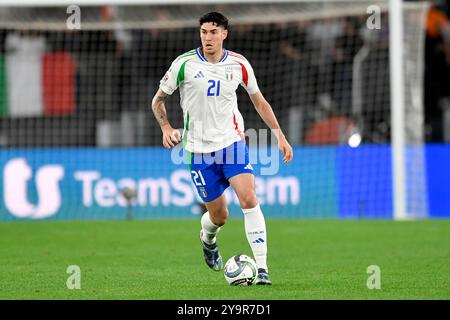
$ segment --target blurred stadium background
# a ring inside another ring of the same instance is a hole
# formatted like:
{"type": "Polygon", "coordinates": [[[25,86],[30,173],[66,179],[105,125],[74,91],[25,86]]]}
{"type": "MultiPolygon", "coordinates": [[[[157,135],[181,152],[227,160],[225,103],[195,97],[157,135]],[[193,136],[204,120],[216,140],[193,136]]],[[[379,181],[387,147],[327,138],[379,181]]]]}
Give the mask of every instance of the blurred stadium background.
{"type": "MultiPolygon", "coordinates": [[[[389,1],[212,1],[208,6],[193,0],[180,5],[177,1],[109,1],[79,1],[81,10],[81,29],[68,29],[67,22],[75,11],[68,11],[66,1],[4,1],[0,2],[0,191],[0,220],[43,219],[124,219],[130,214],[135,218],[197,218],[202,211],[186,166],[172,163],[169,151],[161,147],[161,133],[151,111],[150,103],[162,77],[175,57],[199,45],[197,19],[206,11],[219,10],[230,18],[231,28],[225,47],[245,55],[253,65],[261,89],[271,104],[295,150],[294,163],[281,166],[277,175],[257,175],[257,192],[269,218],[364,218],[403,219],[450,217],[450,90],[450,34],[448,1],[404,1],[399,35],[390,37],[396,23],[389,23],[389,1]],[[368,28],[368,20],[376,11],[367,11],[372,5],[380,9],[379,27],[374,29],[368,28]],[[136,192],[129,205],[123,194],[124,187],[136,192]]],[[[265,128],[244,90],[238,90],[238,97],[247,128],[265,128]]],[[[184,127],[177,93],[168,100],[167,110],[174,127],[184,127]]],[[[236,199],[228,189],[232,217],[242,217],[236,199]]],[[[257,170],[268,164],[259,162],[257,170]]]]}

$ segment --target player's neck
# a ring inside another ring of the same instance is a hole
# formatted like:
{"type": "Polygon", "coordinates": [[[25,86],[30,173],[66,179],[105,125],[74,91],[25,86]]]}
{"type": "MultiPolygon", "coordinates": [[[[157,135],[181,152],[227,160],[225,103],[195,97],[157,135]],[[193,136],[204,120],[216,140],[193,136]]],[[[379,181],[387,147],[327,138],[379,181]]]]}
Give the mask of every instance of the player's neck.
{"type": "Polygon", "coordinates": [[[213,54],[207,54],[202,48],[202,52],[205,58],[209,63],[213,63],[214,64],[219,62],[223,56],[224,54],[224,49],[222,48],[213,54]]]}

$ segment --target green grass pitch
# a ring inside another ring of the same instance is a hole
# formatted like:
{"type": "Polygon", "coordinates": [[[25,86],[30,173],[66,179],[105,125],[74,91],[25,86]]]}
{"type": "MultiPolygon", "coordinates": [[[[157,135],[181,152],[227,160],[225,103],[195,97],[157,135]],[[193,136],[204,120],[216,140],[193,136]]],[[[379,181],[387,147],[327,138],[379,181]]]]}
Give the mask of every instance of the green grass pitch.
{"type": "MultiPolygon", "coordinates": [[[[198,237],[200,221],[190,220],[90,221],[70,221],[8,222],[0,223],[0,299],[233,299],[247,300],[255,299],[450,299],[450,220],[404,221],[280,220],[267,220],[270,274],[274,284],[270,287],[229,287],[221,272],[210,271],[204,262],[198,237]],[[69,290],[66,285],[69,275],[66,271],[69,265],[78,265],[81,270],[81,289],[69,290]],[[366,268],[371,265],[378,265],[381,270],[381,289],[368,289],[366,284],[369,275],[366,268]]],[[[224,260],[235,254],[241,253],[252,254],[244,233],[243,220],[232,220],[219,232],[219,244],[224,260]]]]}

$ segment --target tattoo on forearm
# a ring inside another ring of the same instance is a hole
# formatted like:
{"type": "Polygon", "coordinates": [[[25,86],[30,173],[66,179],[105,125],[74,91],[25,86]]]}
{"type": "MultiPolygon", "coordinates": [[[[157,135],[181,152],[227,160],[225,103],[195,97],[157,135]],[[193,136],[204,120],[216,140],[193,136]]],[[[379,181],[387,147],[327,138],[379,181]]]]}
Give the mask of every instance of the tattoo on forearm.
{"type": "Polygon", "coordinates": [[[163,104],[166,99],[168,97],[165,95],[158,95],[156,98],[156,100],[159,102],[163,102],[163,104]]]}
{"type": "Polygon", "coordinates": [[[153,101],[152,105],[152,109],[155,116],[157,120],[161,127],[167,124],[168,124],[168,120],[166,111],[164,103],[167,97],[168,96],[162,95],[158,95],[153,101]]]}

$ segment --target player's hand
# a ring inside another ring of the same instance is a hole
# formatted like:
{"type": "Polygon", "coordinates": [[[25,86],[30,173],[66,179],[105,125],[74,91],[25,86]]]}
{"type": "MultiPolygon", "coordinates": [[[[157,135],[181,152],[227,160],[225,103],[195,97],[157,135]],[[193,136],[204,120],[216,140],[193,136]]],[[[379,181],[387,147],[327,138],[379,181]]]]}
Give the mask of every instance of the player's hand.
{"type": "Polygon", "coordinates": [[[172,128],[171,126],[167,126],[162,130],[163,132],[163,146],[168,149],[172,148],[173,147],[182,141],[181,132],[177,129],[172,128]]]}
{"type": "Polygon", "coordinates": [[[293,150],[292,148],[284,136],[283,134],[279,139],[278,146],[283,156],[283,161],[286,163],[288,163],[292,161],[293,157],[293,150]]]}

